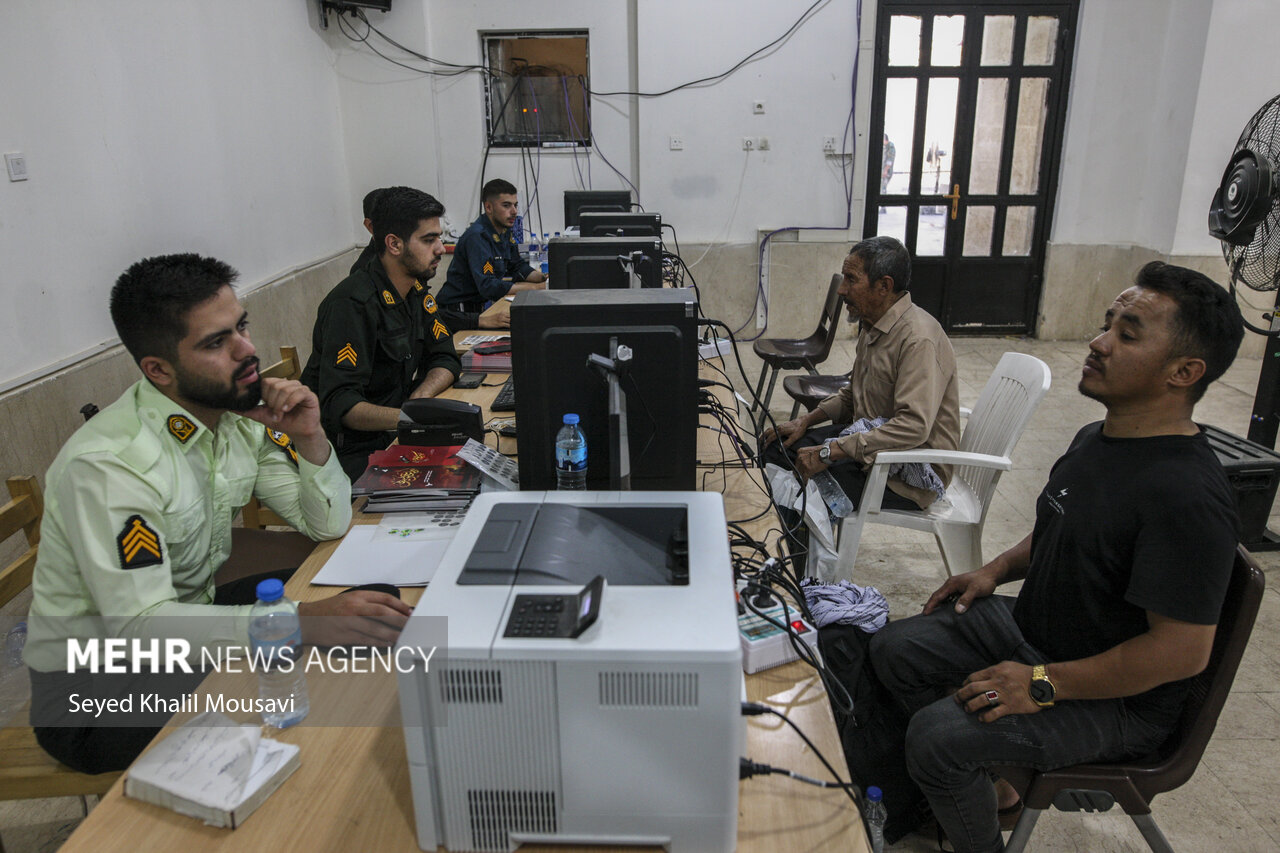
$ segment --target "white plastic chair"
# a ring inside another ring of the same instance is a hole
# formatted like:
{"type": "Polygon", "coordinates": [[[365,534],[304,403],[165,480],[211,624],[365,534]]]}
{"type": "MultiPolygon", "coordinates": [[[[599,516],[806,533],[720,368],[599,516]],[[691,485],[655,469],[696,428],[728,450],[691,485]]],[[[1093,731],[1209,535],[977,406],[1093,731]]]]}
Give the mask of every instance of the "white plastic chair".
{"type": "Polygon", "coordinates": [[[869,472],[858,511],[843,519],[838,546],[838,566],[851,575],[864,526],[872,522],[934,533],[949,575],[976,570],[983,565],[981,541],[984,522],[1001,473],[1012,468],[1011,454],[1029,420],[1051,385],[1050,369],[1042,360],[1026,354],[1005,352],[974,406],[962,435],[958,451],[923,449],[879,452],[869,472]],[[944,499],[923,510],[914,511],[882,508],[881,504],[890,463],[922,462],[954,465],[953,476],[944,499]]]}

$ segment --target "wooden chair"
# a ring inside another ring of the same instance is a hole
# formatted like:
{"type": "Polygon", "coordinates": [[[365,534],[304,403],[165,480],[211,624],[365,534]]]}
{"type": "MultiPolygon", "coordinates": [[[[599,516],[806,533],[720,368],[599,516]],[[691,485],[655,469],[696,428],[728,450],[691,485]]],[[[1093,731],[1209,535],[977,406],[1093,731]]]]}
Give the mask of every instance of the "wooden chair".
{"type": "MultiPolygon", "coordinates": [[[[9,800],[72,796],[103,795],[122,773],[114,772],[92,775],[76,772],[54,760],[37,744],[32,727],[21,725],[0,727],[0,800],[9,800]]],[[[6,604],[31,584],[37,554],[43,510],[43,497],[36,477],[28,475],[8,478],[8,489],[12,499],[0,509],[0,542],[21,531],[25,534],[28,547],[24,553],[0,570],[0,605],[6,604]]]]}
{"type": "MultiPolygon", "coordinates": [[[[291,526],[289,522],[271,510],[263,506],[256,497],[252,497],[242,510],[242,520],[244,528],[249,529],[265,530],[270,526],[291,526]]],[[[280,346],[281,361],[259,370],[260,377],[296,380],[300,378],[303,369],[295,346],[280,346]]]]}
{"type": "Polygon", "coordinates": [[[1252,631],[1264,591],[1265,578],[1251,555],[1241,547],[1237,552],[1208,666],[1193,679],[1180,721],[1168,740],[1152,755],[1132,761],[1076,766],[1038,773],[1026,768],[998,768],[999,773],[1019,791],[1025,806],[1005,849],[1011,853],[1023,852],[1041,812],[1053,805],[1063,811],[1106,811],[1118,802],[1138,827],[1151,849],[1157,853],[1172,853],[1172,848],[1154,820],[1150,803],[1156,795],[1180,787],[1193,775],[1215,728],[1252,631]]]}
{"type": "Polygon", "coordinates": [[[752,412],[760,408],[762,422],[766,420],[770,402],[779,371],[804,369],[811,374],[817,374],[817,366],[825,361],[830,354],[839,325],[839,312],[841,301],[838,291],[843,276],[836,273],[831,280],[818,325],[813,333],[803,339],[762,339],[755,342],[752,350],[764,363],[752,402],[752,412]],[[766,379],[769,384],[765,392],[766,379]]]}
{"type": "Polygon", "coordinates": [[[1030,418],[1050,387],[1051,373],[1045,362],[1026,354],[1008,352],[1003,355],[975,405],[955,451],[924,449],[879,452],[869,472],[859,508],[842,521],[838,550],[838,564],[842,572],[852,574],[864,525],[874,523],[910,528],[934,534],[950,576],[982,567],[981,537],[987,513],[1001,473],[1012,468],[1011,454],[1030,418]],[[882,509],[881,504],[890,464],[917,462],[955,465],[945,500],[939,500],[925,510],[882,509]]]}

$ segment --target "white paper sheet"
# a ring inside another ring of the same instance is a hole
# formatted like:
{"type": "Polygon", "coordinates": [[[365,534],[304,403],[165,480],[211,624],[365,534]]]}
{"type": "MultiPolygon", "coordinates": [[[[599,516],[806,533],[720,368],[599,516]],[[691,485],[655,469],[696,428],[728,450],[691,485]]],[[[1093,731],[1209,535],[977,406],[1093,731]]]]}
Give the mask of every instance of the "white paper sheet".
{"type": "Polygon", "coordinates": [[[372,583],[387,583],[397,586],[422,586],[429,582],[452,538],[452,533],[425,530],[424,525],[413,521],[423,516],[415,514],[400,514],[378,525],[355,525],[348,532],[339,546],[310,583],[314,585],[351,586],[372,583]]]}

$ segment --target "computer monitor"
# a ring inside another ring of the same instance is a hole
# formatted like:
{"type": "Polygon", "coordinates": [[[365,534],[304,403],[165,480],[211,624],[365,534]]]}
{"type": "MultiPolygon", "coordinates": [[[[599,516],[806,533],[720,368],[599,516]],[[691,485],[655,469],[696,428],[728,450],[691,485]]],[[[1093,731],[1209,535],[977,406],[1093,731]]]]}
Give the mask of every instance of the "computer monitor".
{"type": "Polygon", "coordinates": [[[559,237],[551,240],[548,245],[549,279],[550,289],[564,290],[629,288],[638,283],[640,287],[655,288],[662,286],[662,256],[661,241],[655,237],[559,237]]]}
{"type": "Polygon", "coordinates": [[[520,488],[526,490],[555,489],[554,444],[564,413],[578,413],[588,448],[587,489],[607,489],[613,464],[610,433],[609,384],[587,363],[590,355],[610,357],[614,341],[630,349],[630,364],[619,383],[625,396],[632,490],[690,490],[696,487],[697,375],[697,306],[691,291],[680,289],[645,289],[641,290],[572,290],[520,292],[512,304],[513,376],[517,388],[516,413],[518,431],[520,488]]]}
{"type": "Polygon", "coordinates": [[[564,195],[564,218],[566,227],[580,226],[579,215],[583,211],[606,212],[629,212],[632,206],[631,193],[627,190],[609,190],[605,191],[585,190],[565,190],[564,195]]]}
{"type": "Polygon", "coordinates": [[[583,211],[579,218],[579,232],[581,237],[629,237],[636,236],[661,237],[662,219],[660,213],[646,212],[601,212],[583,211]]]}

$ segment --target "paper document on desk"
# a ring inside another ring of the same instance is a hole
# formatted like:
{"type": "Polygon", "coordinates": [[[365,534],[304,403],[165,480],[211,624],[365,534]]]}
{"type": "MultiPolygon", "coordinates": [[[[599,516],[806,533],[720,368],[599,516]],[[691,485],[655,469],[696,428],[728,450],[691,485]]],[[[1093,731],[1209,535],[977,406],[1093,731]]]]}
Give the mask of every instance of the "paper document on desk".
{"type": "Polygon", "coordinates": [[[465,514],[461,512],[444,513],[398,513],[376,525],[355,525],[348,532],[341,543],[310,583],[317,585],[350,586],[372,583],[387,583],[397,586],[423,586],[429,582],[465,514]]]}
{"type": "Polygon", "coordinates": [[[210,712],[195,717],[139,758],[129,770],[125,783],[125,795],[166,807],[180,813],[201,819],[208,825],[236,828],[300,765],[298,746],[262,738],[257,725],[238,725],[221,713],[210,712]]]}

